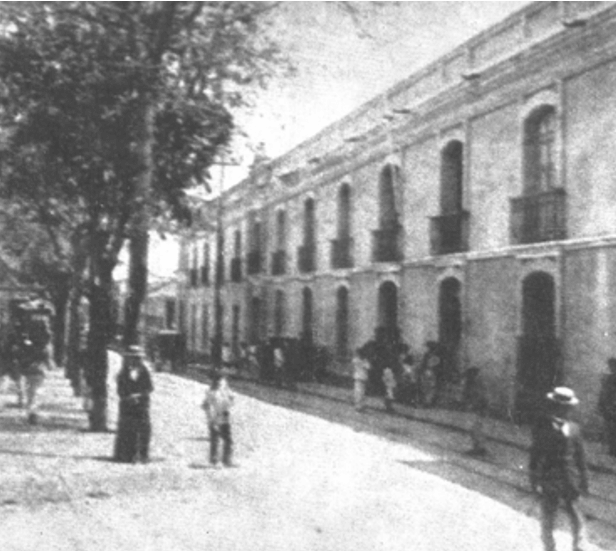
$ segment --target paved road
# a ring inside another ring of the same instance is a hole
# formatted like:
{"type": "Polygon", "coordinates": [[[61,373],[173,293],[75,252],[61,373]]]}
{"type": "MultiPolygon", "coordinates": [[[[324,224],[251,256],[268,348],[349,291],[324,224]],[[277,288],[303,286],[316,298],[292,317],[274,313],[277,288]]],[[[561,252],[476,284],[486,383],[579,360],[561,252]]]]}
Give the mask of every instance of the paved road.
{"type": "MultiPolygon", "coordinates": [[[[221,549],[293,550],[422,551],[474,550],[539,551],[538,522],[525,514],[534,512],[533,501],[476,470],[463,469],[446,453],[360,431],[360,427],[347,426],[240,395],[234,415],[238,468],[217,470],[206,467],[207,444],[203,417],[199,405],[205,388],[200,384],[163,374],[156,376],[156,395],[153,408],[155,435],[153,447],[154,462],[146,466],[116,465],[105,460],[111,451],[113,435],[93,435],[80,432],[78,426],[56,424],[52,431],[0,431],[0,483],[0,531],[3,551],[137,551],[221,549]]],[[[66,403],[47,414],[68,417],[69,399],[66,403]]],[[[561,541],[564,550],[569,538],[562,532],[561,541]]]]}

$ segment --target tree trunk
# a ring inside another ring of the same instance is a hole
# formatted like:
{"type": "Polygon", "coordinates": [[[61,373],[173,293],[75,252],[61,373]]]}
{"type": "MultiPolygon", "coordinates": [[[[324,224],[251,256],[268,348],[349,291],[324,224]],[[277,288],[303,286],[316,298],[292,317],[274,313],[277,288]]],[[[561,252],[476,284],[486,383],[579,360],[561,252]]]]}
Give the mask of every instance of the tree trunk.
{"type": "Polygon", "coordinates": [[[138,344],[140,340],[140,330],[139,323],[142,306],[147,294],[149,229],[149,201],[154,169],[154,162],[152,153],[154,142],[154,124],[155,110],[154,103],[146,93],[143,99],[140,109],[136,138],[137,142],[137,154],[141,171],[136,180],[135,200],[135,209],[132,221],[129,249],[130,257],[128,281],[128,290],[125,307],[125,323],[124,342],[125,346],[138,344]]]}
{"type": "Polygon", "coordinates": [[[112,269],[110,263],[105,263],[93,280],[93,284],[90,290],[90,326],[88,336],[87,360],[85,364],[85,376],[91,395],[92,404],[89,413],[90,430],[97,432],[107,432],[107,404],[108,390],[107,386],[108,370],[107,348],[113,337],[114,326],[113,314],[113,290],[112,269]]]}
{"type": "Polygon", "coordinates": [[[82,335],[83,328],[82,317],[85,313],[81,311],[81,303],[83,295],[83,278],[87,260],[87,247],[75,245],[75,259],[71,281],[68,308],[68,331],[66,342],[65,376],[69,379],[75,396],[81,396],[82,390],[83,362],[86,349],[82,340],[85,335],[82,335]]]}

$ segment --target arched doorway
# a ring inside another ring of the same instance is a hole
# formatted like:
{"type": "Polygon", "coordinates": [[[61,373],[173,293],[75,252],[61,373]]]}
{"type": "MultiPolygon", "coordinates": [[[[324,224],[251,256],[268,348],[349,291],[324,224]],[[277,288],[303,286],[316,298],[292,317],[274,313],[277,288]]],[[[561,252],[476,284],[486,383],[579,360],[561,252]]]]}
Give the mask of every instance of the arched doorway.
{"type": "Polygon", "coordinates": [[[555,283],[552,276],[544,272],[533,272],[524,279],[522,284],[521,333],[518,344],[516,414],[520,422],[532,422],[541,411],[546,393],[554,387],[562,382],[562,373],[560,363],[560,351],[555,328],[555,283]]]}
{"type": "Polygon", "coordinates": [[[396,286],[393,282],[389,281],[382,284],[379,289],[378,308],[378,326],[382,328],[388,334],[393,334],[397,328],[398,322],[398,291],[396,286]]]}
{"type": "Polygon", "coordinates": [[[448,277],[441,282],[439,293],[439,341],[443,355],[444,369],[444,373],[450,377],[459,372],[459,356],[462,331],[461,284],[459,280],[454,277],[448,277]]]}
{"type": "Polygon", "coordinates": [[[307,287],[302,290],[302,332],[305,337],[311,341],[313,336],[313,295],[310,288],[307,287]]]}
{"type": "Polygon", "coordinates": [[[337,295],[336,322],[336,350],[338,358],[342,360],[346,359],[348,357],[349,327],[349,296],[348,289],[343,286],[338,288],[337,295]]]}

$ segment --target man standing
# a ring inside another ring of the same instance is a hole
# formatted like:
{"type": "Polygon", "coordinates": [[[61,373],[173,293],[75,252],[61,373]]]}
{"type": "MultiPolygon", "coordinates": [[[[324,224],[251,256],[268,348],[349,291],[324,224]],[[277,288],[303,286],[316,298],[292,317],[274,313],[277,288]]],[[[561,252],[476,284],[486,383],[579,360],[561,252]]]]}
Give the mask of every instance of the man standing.
{"type": "Polygon", "coordinates": [[[150,395],[153,390],[151,375],[146,365],[144,352],[139,346],[130,346],[123,359],[123,364],[117,378],[117,391],[119,398],[119,407],[118,426],[115,443],[114,456],[115,460],[121,462],[140,462],[145,463],[149,461],[149,448],[151,436],[150,403],[150,395]]]}
{"type": "Polygon", "coordinates": [[[558,507],[561,501],[571,522],[574,551],[583,551],[586,544],[585,521],[580,506],[579,497],[588,493],[588,476],[583,443],[578,425],[569,419],[572,410],[579,402],[573,391],[565,387],[557,387],[547,395],[548,404],[545,416],[539,419],[533,428],[529,468],[531,488],[539,497],[541,505],[541,522],[542,538],[545,551],[555,551],[554,529],[558,507]]]}
{"type": "Polygon", "coordinates": [[[230,410],[234,401],[234,395],[230,388],[226,379],[221,376],[220,372],[214,371],[211,377],[211,383],[203,402],[202,407],[206,413],[209,429],[210,451],[210,462],[212,466],[216,466],[218,462],[218,444],[220,438],[223,442],[222,464],[226,466],[231,466],[232,452],[232,438],[231,431],[230,410]]]}
{"type": "Polygon", "coordinates": [[[604,420],[605,439],[608,447],[608,452],[612,457],[616,457],[616,358],[609,358],[608,365],[610,371],[603,379],[600,392],[598,404],[598,409],[604,420]]]}

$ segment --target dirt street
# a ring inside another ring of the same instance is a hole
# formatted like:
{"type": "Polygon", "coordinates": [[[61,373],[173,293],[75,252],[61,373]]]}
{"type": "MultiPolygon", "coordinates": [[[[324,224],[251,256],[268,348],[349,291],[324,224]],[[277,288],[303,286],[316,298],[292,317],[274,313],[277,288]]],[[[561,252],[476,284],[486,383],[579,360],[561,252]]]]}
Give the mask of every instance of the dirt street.
{"type": "MultiPolygon", "coordinates": [[[[2,466],[0,497],[0,531],[3,551],[136,551],[200,550],[212,547],[222,550],[329,550],[404,551],[474,550],[540,551],[538,522],[523,513],[535,507],[529,499],[518,495],[516,508],[488,496],[493,490],[489,477],[485,477],[486,492],[474,476],[471,482],[444,476],[449,468],[447,454],[439,454],[245,396],[239,396],[233,416],[237,468],[215,469],[208,467],[205,422],[199,406],[205,386],[164,373],[155,376],[153,462],[148,465],[120,465],[107,461],[113,445],[113,434],[94,435],[82,431],[84,424],[74,400],[66,395],[49,406],[46,413],[51,430],[6,430],[6,420],[16,415],[12,407],[1,410],[0,459],[2,466]]],[[[570,538],[560,533],[562,549],[568,548],[570,538]]]]}

